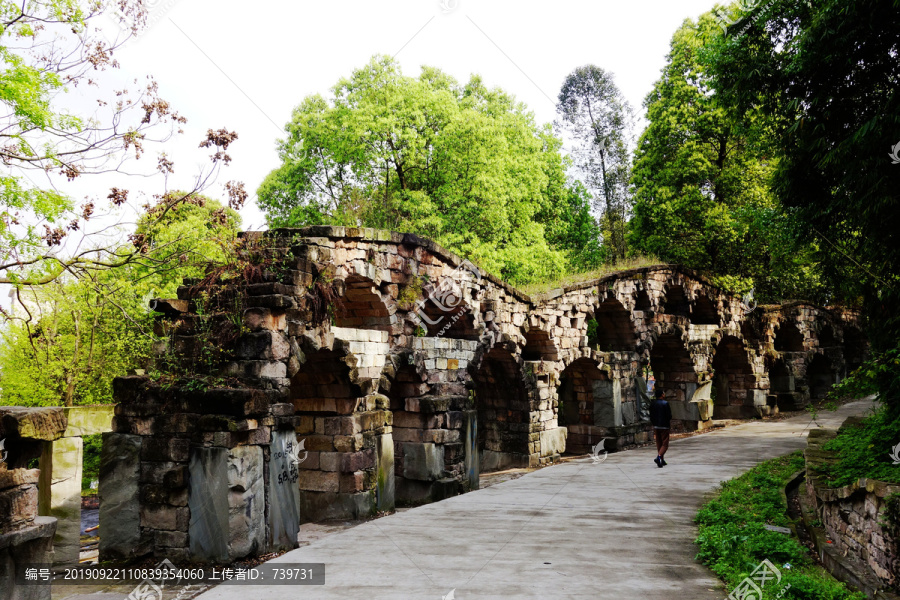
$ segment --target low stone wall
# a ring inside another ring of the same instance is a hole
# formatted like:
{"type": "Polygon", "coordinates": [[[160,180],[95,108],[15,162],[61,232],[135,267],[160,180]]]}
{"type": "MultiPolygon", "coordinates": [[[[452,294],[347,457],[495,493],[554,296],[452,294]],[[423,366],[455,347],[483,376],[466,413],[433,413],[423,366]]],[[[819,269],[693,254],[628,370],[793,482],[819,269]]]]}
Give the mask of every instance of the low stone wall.
{"type": "Polygon", "coordinates": [[[45,586],[38,583],[24,588],[16,584],[16,573],[28,565],[50,563],[52,555],[52,544],[57,522],[55,518],[38,516],[39,489],[46,485],[45,474],[38,469],[27,469],[30,461],[41,456],[45,447],[60,437],[67,423],[63,410],[58,408],[36,408],[0,407],[0,440],[4,441],[0,449],[0,600],[27,598],[31,600],[49,600],[51,596],[49,581],[45,586]]]}
{"type": "Polygon", "coordinates": [[[864,588],[883,587],[897,589],[900,584],[900,539],[885,524],[886,498],[893,494],[900,494],[900,486],[864,478],[850,485],[836,489],[826,487],[816,475],[816,467],[827,461],[835,460],[833,454],[824,450],[824,445],[836,436],[837,431],[821,430],[811,430],[807,450],[806,505],[814,508],[837,555],[863,566],[870,572],[860,574],[857,586],[864,588]],[[869,573],[879,583],[874,585],[864,582],[869,573]]]}

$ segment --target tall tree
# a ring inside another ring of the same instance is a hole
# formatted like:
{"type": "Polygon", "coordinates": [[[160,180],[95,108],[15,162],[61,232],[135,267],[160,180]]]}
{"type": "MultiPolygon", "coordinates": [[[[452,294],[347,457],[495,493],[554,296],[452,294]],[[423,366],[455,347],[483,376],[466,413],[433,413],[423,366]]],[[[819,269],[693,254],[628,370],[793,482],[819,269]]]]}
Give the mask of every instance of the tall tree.
{"type": "Polygon", "coordinates": [[[566,268],[565,253],[549,244],[541,215],[553,214],[552,204],[569,200],[557,193],[565,180],[561,144],[549,128],[538,126],[526,108],[500,89],[490,89],[475,75],[464,86],[435,68],[424,67],[419,78],[404,76],[395,60],[378,56],[333,87],[331,100],[318,95],[305,98],[286,127],[287,137],[278,143],[282,165],[269,174],[257,192],[270,226],[294,226],[321,223],[380,227],[426,235],[516,284],[552,276],[566,268]]]}
{"type": "MultiPolygon", "coordinates": [[[[772,148],[778,159],[773,188],[785,207],[798,215],[800,240],[818,244],[829,279],[845,300],[862,295],[866,305],[873,345],[879,352],[899,351],[900,330],[900,232],[898,228],[900,197],[900,52],[900,0],[821,0],[815,3],[775,0],[750,12],[745,10],[732,28],[741,35],[719,38],[710,58],[717,92],[740,110],[761,110],[768,119],[766,126],[774,135],[772,148]]],[[[895,360],[889,360],[879,379],[883,398],[900,417],[900,371],[895,360]]]]}
{"type": "Polygon", "coordinates": [[[594,65],[586,65],[575,69],[565,80],[559,93],[557,106],[561,127],[574,141],[573,162],[600,208],[604,247],[610,261],[624,258],[627,252],[625,230],[630,204],[629,194],[630,164],[629,144],[633,122],[633,110],[616,85],[612,74],[594,65]]]}
{"type": "Polygon", "coordinates": [[[766,146],[765,119],[750,107],[740,114],[720,98],[712,87],[707,63],[711,46],[722,34],[712,13],[706,13],[696,23],[689,20],[674,34],[664,70],[644,104],[649,125],[641,135],[635,155],[633,181],[635,189],[634,217],[630,225],[629,238],[633,247],[705,272],[722,285],[742,292],[755,287],[758,298],[777,301],[786,297],[824,298],[814,265],[813,247],[794,243],[791,220],[784,215],[769,186],[775,162],[766,146]],[[756,129],[745,127],[747,122],[760,124],[756,129]]]}

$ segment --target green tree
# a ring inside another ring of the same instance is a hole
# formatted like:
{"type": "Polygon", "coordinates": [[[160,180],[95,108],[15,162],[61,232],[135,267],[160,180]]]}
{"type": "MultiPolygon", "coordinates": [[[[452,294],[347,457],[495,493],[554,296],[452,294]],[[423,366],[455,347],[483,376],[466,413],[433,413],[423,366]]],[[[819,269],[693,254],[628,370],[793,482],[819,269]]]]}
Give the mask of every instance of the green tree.
{"type": "Polygon", "coordinates": [[[208,198],[176,192],[179,197],[188,196],[186,200],[159,217],[160,205],[141,218],[133,239],[139,240],[144,259],[118,268],[85,272],[80,278],[64,277],[42,285],[20,286],[5,325],[0,331],[0,386],[3,404],[26,405],[73,405],[111,402],[111,379],[133,369],[148,367],[153,336],[153,314],[148,305],[150,298],[173,297],[183,277],[201,277],[210,265],[224,261],[238,230],[240,220],[237,213],[208,198]]]}
{"type": "Polygon", "coordinates": [[[259,202],[271,227],[319,224],[361,225],[413,232],[432,238],[515,284],[545,278],[565,269],[565,252],[548,244],[543,216],[549,218],[557,214],[554,204],[571,200],[559,194],[564,187],[564,162],[560,154],[561,143],[548,126],[538,126],[526,108],[500,89],[488,89],[476,75],[464,86],[435,68],[424,67],[418,78],[404,76],[393,58],[376,57],[334,87],[330,101],[317,94],[303,99],[286,128],[288,136],[278,144],[282,165],[270,173],[258,190],[259,202]]]}
{"type": "Polygon", "coordinates": [[[629,183],[631,158],[628,147],[633,121],[633,110],[615,84],[614,75],[594,65],[586,65],[575,69],[565,80],[558,96],[557,111],[560,115],[562,128],[573,140],[574,165],[595,199],[595,205],[600,208],[604,248],[609,262],[625,258],[627,251],[625,233],[630,205],[629,183]]]}
{"type": "Polygon", "coordinates": [[[794,243],[794,222],[783,213],[769,186],[776,160],[767,152],[765,121],[751,106],[738,113],[719,97],[711,85],[708,62],[710,49],[722,35],[712,13],[706,13],[696,23],[688,19],[674,35],[662,76],[644,102],[649,123],[639,140],[635,156],[632,181],[635,188],[634,217],[630,224],[629,239],[634,248],[706,272],[722,285],[742,291],[756,287],[757,297],[768,301],[791,297],[822,298],[812,246],[794,243]],[[761,125],[747,129],[747,121],[761,125]]]}
{"type": "MultiPolygon", "coordinates": [[[[900,167],[892,156],[900,153],[900,60],[900,0],[823,0],[813,3],[775,0],[752,11],[737,12],[739,22],[728,30],[741,35],[718,38],[711,54],[711,68],[718,94],[740,111],[759,110],[766,116],[765,126],[772,136],[771,147],[778,161],[773,188],[784,207],[797,215],[799,240],[817,245],[831,286],[842,300],[863,297],[873,346],[880,353],[897,347],[900,336],[900,244],[897,219],[900,202],[900,167]]],[[[879,388],[895,415],[900,415],[897,361],[888,361],[889,369],[878,369],[879,388]]]]}

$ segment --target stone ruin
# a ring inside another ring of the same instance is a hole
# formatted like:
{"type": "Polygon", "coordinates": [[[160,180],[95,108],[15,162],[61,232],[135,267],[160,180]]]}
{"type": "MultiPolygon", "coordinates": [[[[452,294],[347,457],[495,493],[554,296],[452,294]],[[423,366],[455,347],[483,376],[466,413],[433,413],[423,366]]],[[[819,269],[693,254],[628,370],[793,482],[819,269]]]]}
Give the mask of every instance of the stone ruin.
{"type": "Polygon", "coordinates": [[[709,428],[715,419],[746,418],[803,408],[864,360],[867,350],[857,314],[795,302],[755,308],[690,271],[671,264],[635,269],[530,297],[428,240],[407,234],[339,226],[242,234],[240,271],[214,273],[202,281],[185,281],[176,298],[152,301],[157,320],[156,373],[116,379],[113,432],[104,434],[100,484],[100,552],[102,561],[150,554],[175,561],[225,561],[294,547],[300,522],[371,516],[400,504],[419,504],[477,489],[481,471],[551,464],[564,453],[584,454],[601,441],[612,451],[652,440],[647,411],[649,374],[668,392],[678,432],[709,428]]]}
{"type": "Polygon", "coordinates": [[[60,438],[67,427],[65,412],[59,408],[38,408],[0,407],[0,438],[3,442],[3,448],[0,452],[0,554],[0,597],[4,600],[15,598],[50,598],[50,584],[19,586],[16,582],[16,573],[31,565],[38,564],[49,565],[53,559],[53,539],[57,529],[57,518],[39,515],[39,489],[50,489],[46,479],[48,471],[28,468],[30,462],[41,457],[47,445],[60,438]]]}

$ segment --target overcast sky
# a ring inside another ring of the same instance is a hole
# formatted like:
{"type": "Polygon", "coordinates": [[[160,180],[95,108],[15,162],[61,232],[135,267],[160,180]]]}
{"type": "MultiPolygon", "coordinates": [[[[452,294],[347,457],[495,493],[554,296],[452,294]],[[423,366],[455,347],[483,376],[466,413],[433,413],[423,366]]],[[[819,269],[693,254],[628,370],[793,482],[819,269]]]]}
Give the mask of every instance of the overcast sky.
{"type": "MultiPolygon", "coordinates": [[[[240,134],[230,153],[234,161],[208,193],[222,198],[222,183],[232,179],[243,181],[253,196],[264,176],[279,164],[274,145],[295,106],[308,94],[327,93],[340,77],[347,76],[377,53],[397,56],[406,75],[417,76],[423,63],[438,67],[464,82],[473,72],[481,75],[488,86],[499,86],[526,103],[541,123],[554,120],[554,99],[565,76],[578,66],[592,63],[614,73],[619,87],[642,117],[641,103],[658,77],[673,33],[687,17],[694,19],[712,8],[714,0],[557,1],[553,2],[446,0],[406,0],[310,2],[302,1],[239,2],[235,0],[144,0],[151,10],[152,25],[139,38],[129,41],[119,54],[124,79],[152,73],[160,85],[160,94],[190,121],[184,132],[165,147],[176,163],[176,185],[186,185],[208,153],[196,147],[207,129],[225,127],[240,134]]],[[[242,212],[245,230],[264,228],[263,216],[251,201],[242,212]]],[[[108,186],[84,179],[95,194],[108,186]]],[[[159,185],[132,180],[131,188],[159,185]]]]}

